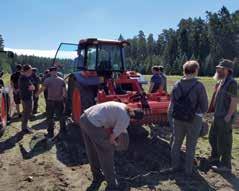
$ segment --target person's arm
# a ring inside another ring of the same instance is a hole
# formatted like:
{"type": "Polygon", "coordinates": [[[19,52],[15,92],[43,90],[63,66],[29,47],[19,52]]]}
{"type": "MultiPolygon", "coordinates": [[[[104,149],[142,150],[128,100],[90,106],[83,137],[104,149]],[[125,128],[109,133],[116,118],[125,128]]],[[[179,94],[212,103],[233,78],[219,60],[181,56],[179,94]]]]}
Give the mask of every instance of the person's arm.
{"type": "Polygon", "coordinates": [[[236,82],[232,82],[229,86],[227,92],[227,94],[231,97],[231,101],[228,112],[225,118],[224,118],[226,122],[229,122],[231,119],[234,113],[236,112],[237,108],[238,98],[237,94],[238,94],[237,88],[237,84],[236,82]]]}
{"type": "Polygon", "coordinates": [[[43,84],[36,94],[36,95],[38,98],[40,94],[46,90],[46,88],[43,84]]]}
{"type": "Polygon", "coordinates": [[[49,82],[47,78],[45,81],[44,79],[43,85],[42,83],[41,87],[36,94],[37,97],[43,92],[47,89],[49,82]]]}
{"type": "Polygon", "coordinates": [[[154,86],[154,82],[151,81],[149,86],[148,93],[151,93],[154,86]]]}
{"type": "Polygon", "coordinates": [[[117,121],[115,127],[113,128],[113,132],[110,136],[110,143],[116,145],[117,145],[116,139],[121,133],[126,132],[130,122],[130,119],[127,113],[125,112],[126,113],[122,113],[117,116],[117,121]]]}
{"type": "Polygon", "coordinates": [[[67,94],[66,87],[63,87],[63,97],[66,98],[67,96],[67,94]]]}
{"type": "Polygon", "coordinates": [[[199,90],[198,94],[199,92],[199,104],[201,111],[203,114],[207,112],[208,110],[208,98],[206,90],[203,84],[201,84],[201,88],[197,89],[199,90]]]}

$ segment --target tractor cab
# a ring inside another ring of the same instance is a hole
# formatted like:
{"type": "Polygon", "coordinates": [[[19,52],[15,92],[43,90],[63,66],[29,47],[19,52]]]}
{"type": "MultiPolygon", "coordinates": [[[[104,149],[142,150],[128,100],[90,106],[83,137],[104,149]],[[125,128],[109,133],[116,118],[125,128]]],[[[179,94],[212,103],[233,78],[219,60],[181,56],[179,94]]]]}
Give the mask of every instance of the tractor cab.
{"type": "Polygon", "coordinates": [[[89,107],[98,103],[109,101],[119,101],[128,104],[129,107],[146,109],[150,111],[141,123],[145,124],[161,122],[167,123],[167,110],[169,102],[169,96],[164,92],[158,92],[154,94],[145,94],[141,84],[146,83],[141,74],[134,71],[127,71],[125,65],[125,60],[124,49],[130,44],[126,41],[107,40],[95,39],[85,39],[79,41],[79,44],[61,43],[57,51],[53,64],[58,67],[61,73],[63,73],[68,81],[68,96],[66,109],[68,114],[72,116],[73,121],[78,122],[83,111],[89,107]]]}
{"type": "MultiPolygon", "coordinates": [[[[113,86],[118,86],[114,88],[117,92],[130,91],[139,91],[141,87],[135,85],[134,81],[139,81],[142,84],[147,82],[143,79],[141,75],[133,71],[125,71],[125,63],[124,48],[130,44],[126,41],[106,40],[92,39],[79,40],[79,44],[61,43],[57,51],[54,61],[54,65],[58,67],[60,72],[67,76],[70,74],[75,74],[79,78],[81,77],[83,82],[85,77],[85,83],[89,85],[92,80],[92,77],[97,76],[99,84],[103,84],[112,83],[109,91],[113,92],[112,91],[113,86]],[[86,76],[91,76],[91,79],[87,78],[86,76]],[[130,81],[131,78],[133,81],[130,81]]],[[[108,95],[108,90],[105,89],[108,95]]]]}
{"type": "Polygon", "coordinates": [[[84,40],[80,40],[79,44],[61,43],[58,49],[54,60],[54,64],[60,67],[65,74],[70,73],[81,71],[94,71],[98,73],[98,75],[109,75],[113,72],[123,72],[125,63],[124,58],[124,47],[128,45],[127,41],[120,42],[122,41],[97,40],[99,39],[86,39],[84,40]]]}

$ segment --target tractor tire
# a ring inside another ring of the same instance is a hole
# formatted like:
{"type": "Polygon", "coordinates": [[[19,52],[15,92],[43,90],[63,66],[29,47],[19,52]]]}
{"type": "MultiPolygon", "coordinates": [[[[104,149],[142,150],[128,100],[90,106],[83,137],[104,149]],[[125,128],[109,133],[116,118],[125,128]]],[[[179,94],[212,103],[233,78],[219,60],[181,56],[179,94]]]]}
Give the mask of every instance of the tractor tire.
{"type": "Polygon", "coordinates": [[[72,115],[72,118],[75,123],[79,123],[80,117],[84,110],[96,104],[95,98],[97,94],[97,87],[91,86],[84,86],[77,82],[74,76],[70,76],[68,84],[68,94],[69,100],[67,101],[68,105],[67,109],[68,113],[70,111],[72,115]]]}
{"type": "Polygon", "coordinates": [[[131,125],[128,129],[128,133],[129,133],[130,140],[139,141],[146,139],[148,137],[149,133],[144,127],[140,126],[132,126],[131,128],[131,125]]]}
{"type": "Polygon", "coordinates": [[[7,115],[8,111],[7,107],[8,107],[6,94],[2,93],[0,96],[0,137],[2,136],[6,128],[7,124],[7,115]]]}

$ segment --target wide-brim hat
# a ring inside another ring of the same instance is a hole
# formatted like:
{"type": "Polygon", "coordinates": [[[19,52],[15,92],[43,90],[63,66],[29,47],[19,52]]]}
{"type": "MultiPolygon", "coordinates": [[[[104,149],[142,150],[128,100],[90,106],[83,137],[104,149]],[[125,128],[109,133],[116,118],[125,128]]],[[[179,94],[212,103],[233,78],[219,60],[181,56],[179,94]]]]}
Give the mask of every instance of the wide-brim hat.
{"type": "Polygon", "coordinates": [[[222,59],[216,67],[217,68],[227,69],[233,71],[234,66],[232,61],[227,59],[223,59],[223,61],[222,59]]]}

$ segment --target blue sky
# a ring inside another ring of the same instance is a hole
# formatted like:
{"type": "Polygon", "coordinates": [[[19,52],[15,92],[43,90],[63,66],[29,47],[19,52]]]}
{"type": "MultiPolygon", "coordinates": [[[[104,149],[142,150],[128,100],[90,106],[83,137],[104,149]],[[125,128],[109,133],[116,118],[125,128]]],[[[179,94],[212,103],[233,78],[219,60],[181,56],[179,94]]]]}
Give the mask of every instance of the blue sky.
{"type": "Polygon", "coordinates": [[[56,49],[60,42],[72,42],[77,43],[79,39],[89,37],[108,38],[117,39],[120,33],[126,38],[132,37],[137,34],[139,30],[143,30],[146,34],[153,33],[155,37],[164,29],[171,28],[176,28],[181,18],[196,17],[200,17],[205,18],[205,11],[218,11],[224,4],[231,12],[239,8],[239,0],[150,0],[87,0],[8,0],[1,0],[0,25],[0,32],[3,36],[5,41],[5,47],[17,49],[27,49],[50,50],[56,49]]]}

